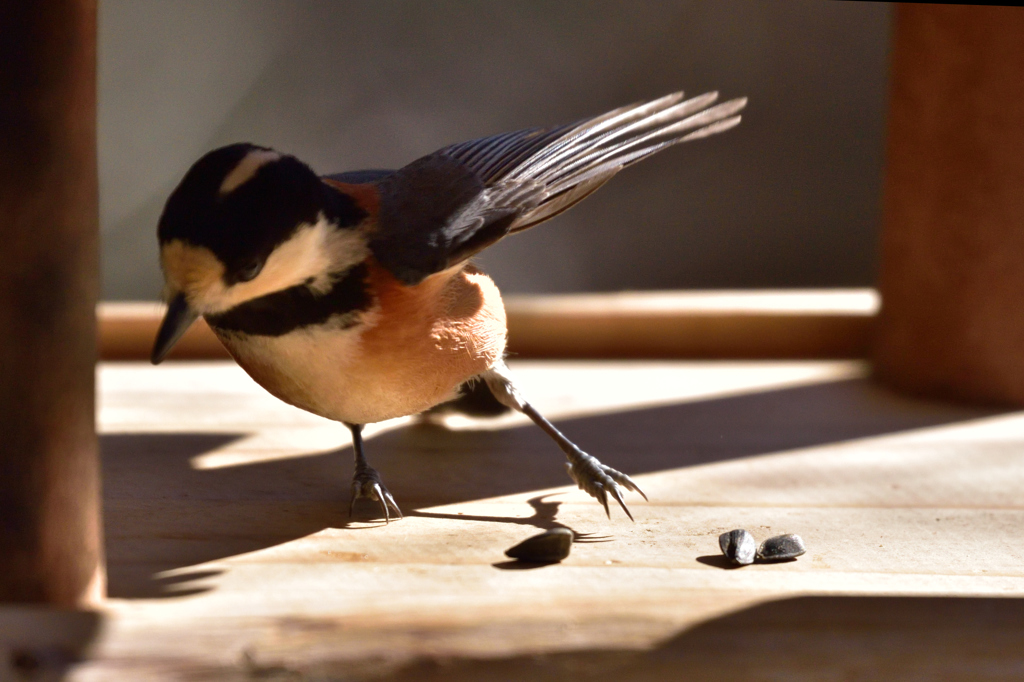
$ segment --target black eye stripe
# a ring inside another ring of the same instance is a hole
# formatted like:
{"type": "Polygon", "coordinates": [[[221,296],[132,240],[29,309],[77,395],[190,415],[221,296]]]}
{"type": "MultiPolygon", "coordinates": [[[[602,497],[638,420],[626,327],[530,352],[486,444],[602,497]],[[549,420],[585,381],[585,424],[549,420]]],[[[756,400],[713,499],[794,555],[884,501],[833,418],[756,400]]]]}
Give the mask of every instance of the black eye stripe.
{"type": "MultiPolygon", "coordinates": [[[[280,336],[301,328],[321,324],[333,317],[367,310],[373,302],[365,281],[368,271],[366,265],[357,265],[333,284],[330,290],[320,295],[305,283],[245,302],[221,314],[206,316],[207,322],[218,330],[260,336],[280,336]]],[[[355,325],[355,319],[350,319],[343,326],[355,325]]]]}

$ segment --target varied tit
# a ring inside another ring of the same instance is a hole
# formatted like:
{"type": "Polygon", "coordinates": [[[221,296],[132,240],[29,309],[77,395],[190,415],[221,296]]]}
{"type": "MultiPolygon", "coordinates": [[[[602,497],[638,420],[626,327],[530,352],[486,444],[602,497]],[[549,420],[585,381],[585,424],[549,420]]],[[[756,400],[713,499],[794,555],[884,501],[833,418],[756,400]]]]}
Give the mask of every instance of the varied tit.
{"type": "Polygon", "coordinates": [[[525,414],[554,439],[567,456],[569,473],[578,486],[601,502],[609,516],[608,494],[631,516],[623,499],[623,488],[645,496],[631,478],[578,449],[519,394],[504,363],[507,318],[495,283],[469,262],[472,256],[506,236],[532,227],[570,208],[630,164],[674,144],[721,132],[738,124],[746,98],[715,104],[717,92],[686,100],[678,93],[646,103],[628,106],[569,125],[527,129],[451,145],[393,171],[358,171],[320,177],[297,158],[251,144],[236,144],[211,151],[192,166],[168,200],[159,222],[160,254],[169,305],[153,347],[152,362],[159,363],[200,314],[243,369],[266,390],[287,403],[346,424],[353,436],[355,467],[350,508],[360,496],[377,501],[386,520],[401,512],[377,471],[366,463],[361,433],[364,424],[419,413],[456,397],[466,383],[481,379],[501,404],[525,414]]]}

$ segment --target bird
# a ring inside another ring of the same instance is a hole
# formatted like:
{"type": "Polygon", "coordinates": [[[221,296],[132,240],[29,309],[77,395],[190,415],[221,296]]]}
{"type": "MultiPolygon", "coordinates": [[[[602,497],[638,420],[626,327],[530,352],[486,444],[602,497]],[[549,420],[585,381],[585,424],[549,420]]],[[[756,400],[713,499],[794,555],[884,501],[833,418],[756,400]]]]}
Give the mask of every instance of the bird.
{"type": "Polygon", "coordinates": [[[505,360],[507,325],[500,292],[490,278],[471,261],[474,255],[507,236],[529,229],[571,208],[626,167],[668,147],[728,130],[739,123],[746,97],[718,103],[717,91],[686,99],[680,91],[564,125],[533,127],[449,145],[395,170],[367,170],[321,175],[293,156],[250,143],[236,143],[210,151],[191,166],[167,200],[156,227],[167,308],[153,345],[151,361],[158,365],[193,322],[201,316],[245,372],[272,395],[289,404],[347,425],[353,438],[354,468],[349,516],[359,498],[377,503],[386,523],[403,515],[380,473],[368,464],[362,434],[364,425],[423,412],[458,397],[465,387],[482,381],[501,405],[524,414],[550,436],[566,456],[568,473],[578,487],[599,501],[610,520],[609,495],[632,521],[623,491],[646,495],[631,478],[580,449],[534,408],[518,389],[505,360]]]}

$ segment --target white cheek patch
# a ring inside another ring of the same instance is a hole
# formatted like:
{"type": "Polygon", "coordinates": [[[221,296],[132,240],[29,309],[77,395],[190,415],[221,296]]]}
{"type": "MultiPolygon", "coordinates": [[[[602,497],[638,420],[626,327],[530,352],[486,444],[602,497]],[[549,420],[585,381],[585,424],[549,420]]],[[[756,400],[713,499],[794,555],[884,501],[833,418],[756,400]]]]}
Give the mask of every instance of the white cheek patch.
{"type": "Polygon", "coordinates": [[[225,292],[229,307],[248,300],[310,281],[311,288],[320,293],[324,293],[329,290],[334,280],[331,273],[345,270],[363,261],[370,253],[364,237],[354,230],[334,228],[321,213],[316,223],[300,226],[291,237],[272,251],[259,275],[251,281],[238,283],[228,288],[225,292]]]}
{"type": "Polygon", "coordinates": [[[186,294],[191,305],[198,311],[205,314],[221,313],[243,302],[308,282],[312,289],[325,294],[333,284],[335,278],[331,273],[342,272],[362,262],[370,253],[364,237],[356,230],[334,228],[321,213],[316,223],[301,225],[291,237],[271,252],[259,275],[250,281],[227,286],[223,280],[224,267],[209,250],[175,241],[164,248],[165,271],[171,284],[186,294]],[[179,255],[174,259],[169,258],[172,252],[179,255]],[[202,272],[204,276],[196,276],[196,272],[202,272]],[[188,271],[191,276],[182,276],[188,271]]]}
{"type": "Polygon", "coordinates": [[[232,170],[224,179],[219,189],[219,194],[223,197],[252,178],[260,168],[267,163],[281,159],[280,154],[271,150],[255,150],[248,153],[232,170]]]}
{"type": "MultiPolygon", "coordinates": [[[[370,256],[370,250],[366,237],[362,232],[351,229],[339,229],[328,227],[322,232],[323,236],[319,246],[319,255],[323,258],[324,266],[319,269],[310,287],[322,294],[329,290],[335,279],[330,273],[343,272],[364,261],[370,256]]],[[[317,226],[326,225],[324,217],[320,215],[317,226]]]]}

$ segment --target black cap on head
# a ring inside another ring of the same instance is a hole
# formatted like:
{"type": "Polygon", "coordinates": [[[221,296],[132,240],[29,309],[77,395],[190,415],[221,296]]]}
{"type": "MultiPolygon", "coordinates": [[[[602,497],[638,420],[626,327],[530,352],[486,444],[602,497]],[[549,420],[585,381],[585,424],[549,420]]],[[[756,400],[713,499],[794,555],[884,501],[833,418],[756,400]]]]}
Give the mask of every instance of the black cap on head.
{"type": "Polygon", "coordinates": [[[292,156],[277,155],[270,149],[246,143],[238,143],[210,151],[192,166],[169,198],[159,222],[158,235],[161,245],[175,239],[210,249],[225,265],[228,273],[244,268],[255,260],[264,260],[276,246],[286,240],[300,224],[314,223],[320,213],[340,227],[358,224],[366,215],[351,199],[326,186],[308,166],[292,156]],[[251,154],[261,152],[268,155],[237,184],[225,188],[225,180],[251,154]]]}

